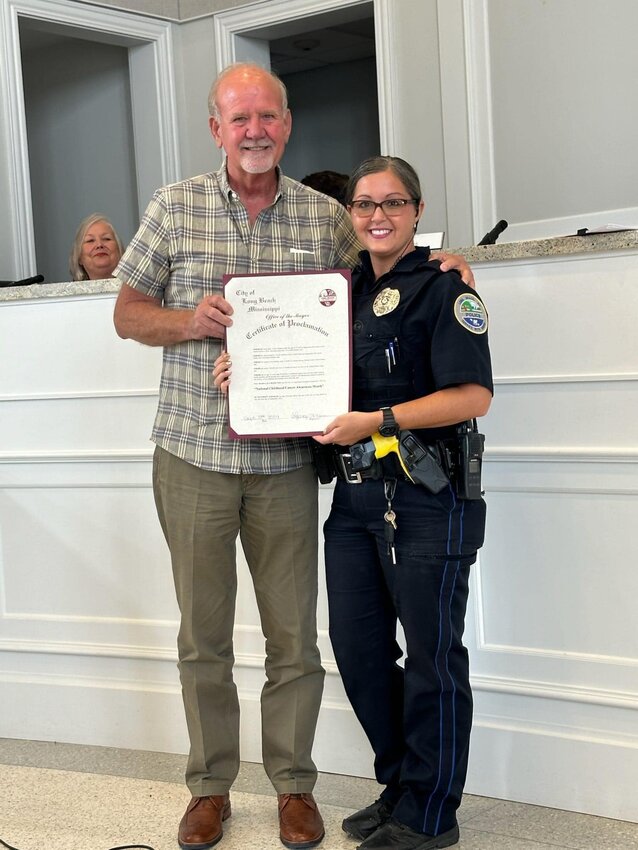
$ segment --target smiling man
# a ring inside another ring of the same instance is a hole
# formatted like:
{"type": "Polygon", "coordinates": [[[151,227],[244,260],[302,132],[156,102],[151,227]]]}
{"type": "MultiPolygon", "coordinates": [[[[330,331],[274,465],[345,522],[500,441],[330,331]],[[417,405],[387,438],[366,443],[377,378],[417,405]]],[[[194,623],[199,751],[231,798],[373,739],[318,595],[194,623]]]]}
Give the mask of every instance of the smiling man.
{"type": "Polygon", "coordinates": [[[190,744],[186,781],[193,797],[179,826],[178,840],[184,849],[211,847],[222,838],[222,824],[231,813],[229,791],[239,769],[239,701],[233,678],[233,625],[237,578],[235,548],[238,534],[251,572],[266,643],[266,679],[261,698],[263,764],[278,795],[281,840],[288,848],[309,848],[321,842],[325,830],[312,793],[317,773],[311,754],[324,677],[316,641],[317,555],[317,486],[307,439],[232,440],[228,436],[226,399],[213,385],[212,370],[232,311],[222,296],[223,274],[307,271],[354,266],[359,246],[346,211],[339,203],[282,175],[278,166],[290,134],[292,121],[283,84],[267,71],[247,63],[226,68],[213,85],[209,99],[209,131],[226,156],[221,169],[157,190],[115,274],[123,283],[115,309],[115,326],[121,337],[164,347],[160,400],[152,437],[155,443],[154,490],[159,517],[170,549],[181,622],[178,640],[179,665],[190,744]]]}
{"type": "Polygon", "coordinates": [[[240,78],[230,70],[225,76],[221,76],[211,93],[209,104],[211,115],[209,121],[211,132],[218,146],[226,152],[227,160],[226,165],[230,182],[239,185],[245,180],[250,183],[249,175],[270,174],[272,183],[273,170],[280,160],[291,132],[291,114],[285,103],[285,95],[280,85],[272,78],[264,85],[263,75],[254,75],[250,82],[245,72],[240,78]]]}
{"type": "Polygon", "coordinates": [[[307,439],[230,440],[226,398],[213,384],[212,370],[233,311],[222,295],[223,274],[280,273],[354,267],[360,247],[345,208],[335,200],[284,176],[278,166],[293,126],[284,85],[274,75],[255,65],[241,63],[223,70],[209,95],[210,132],[226,156],[221,169],[157,190],[114,275],[123,283],[115,308],[114,322],[119,336],[164,348],[159,405],[152,434],[156,446],[153,469],[154,492],[159,517],[170,551],[181,621],[178,639],[179,666],[190,744],[186,781],[193,797],[179,825],[178,840],[184,850],[213,847],[223,836],[223,821],[231,815],[229,792],[239,768],[239,701],[233,678],[233,625],[237,582],[235,548],[238,535],[252,576],[266,647],[266,680],[261,696],[263,765],[278,795],[280,839],[287,848],[303,850],[321,842],[325,830],[312,794],[317,774],[311,755],[324,678],[317,646],[316,623],[317,575],[317,486],[307,439]]]}

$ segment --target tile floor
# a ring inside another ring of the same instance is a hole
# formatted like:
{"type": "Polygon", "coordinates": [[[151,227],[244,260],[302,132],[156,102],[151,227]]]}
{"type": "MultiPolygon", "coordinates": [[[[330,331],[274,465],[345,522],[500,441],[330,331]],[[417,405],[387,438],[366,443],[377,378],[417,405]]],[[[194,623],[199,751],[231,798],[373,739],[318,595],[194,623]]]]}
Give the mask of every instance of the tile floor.
{"type": "MultiPolygon", "coordinates": [[[[138,843],[157,850],[177,850],[176,826],[189,798],[182,781],[185,756],[53,743],[0,739],[0,840],[18,850],[103,850],[138,843]]],[[[459,812],[461,839],[457,847],[464,850],[638,850],[638,825],[568,812],[467,795],[459,812]]],[[[280,850],[274,793],[260,765],[244,763],[232,791],[233,816],[227,823],[219,850],[280,850]]],[[[378,790],[375,782],[367,779],[321,774],[315,792],[326,823],[326,836],[320,850],[355,850],[356,842],[347,838],[339,828],[343,816],[373,800],[378,790]]]]}

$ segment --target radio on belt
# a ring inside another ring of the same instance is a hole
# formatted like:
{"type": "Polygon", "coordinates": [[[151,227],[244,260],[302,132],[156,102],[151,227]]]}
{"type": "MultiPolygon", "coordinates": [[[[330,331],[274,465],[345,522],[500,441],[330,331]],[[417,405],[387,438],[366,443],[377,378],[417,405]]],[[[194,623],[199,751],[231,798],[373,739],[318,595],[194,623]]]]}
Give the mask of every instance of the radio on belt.
{"type": "Polygon", "coordinates": [[[457,474],[457,495],[463,499],[479,499],[482,495],[481,479],[482,475],[482,459],[485,438],[483,434],[478,433],[476,420],[464,423],[458,429],[458,444],[459,460],[457,474]]]}

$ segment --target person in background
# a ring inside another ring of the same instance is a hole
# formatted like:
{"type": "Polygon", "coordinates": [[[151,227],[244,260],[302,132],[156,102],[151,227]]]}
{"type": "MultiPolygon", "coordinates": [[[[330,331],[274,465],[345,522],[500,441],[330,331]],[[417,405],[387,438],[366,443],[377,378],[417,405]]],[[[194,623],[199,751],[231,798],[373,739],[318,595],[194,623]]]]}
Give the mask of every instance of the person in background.
{"type": "Polygon", "coordinates": [[[349,175],[329,170],[310,173],[300,181],[303,184],[334,198],[345,206],[345,191],[349,179],[349,175]]]}
{"type": "MultiPolygon", "coordinates": [[[[239,770],[239,699],[233,677],[233,631],[236,590],[236,540],[239,535],[252,577],[266,644],[266,680],[261,696],[263,765],[278,797],[279,838],[286,847],[301,850],[317,845],[324,837],[323,822],[312,793],[318,775],[311,753],[325,676],[316,642],[318,488],[307,438],[236,440],[229,438],[227,399],[214,387],[212,371],[233,310],[223,296],[223,274],[282,273],[353,267],[360,246],[346,210],[339,203],[284,176],[278,166],[290,134],[292,120],[285,87],[275,75],[254,64],[238,63],[223,70],[209,94],[209,131],[226,156],[218,172],[205,174],[157,190],[114,275],[123,283],[113,313],[118,335],[164,348],[159,406],[151,439],[156,443],[153,470],[154,491],[159,518],[169,547],[181,619],[178,641],[179,667],[190,745],[185,781],[193,796],[179,825],[178,841],[183,850],[212,847],[223,837],[223,822],[232,814],[229,792],[239,770]]],[[[463,258],[447,259],[472,276],[463,258]]]]}
{"type": "Polygon", "coordinates": [[[107,217],[99,213],[93,213],[85,218],[80,224],[76,232],[69,259],[69,268],[72,280],[77,281],[106,279],[111,278],[123,252],[123,245],[112,224],[107,217]]]}

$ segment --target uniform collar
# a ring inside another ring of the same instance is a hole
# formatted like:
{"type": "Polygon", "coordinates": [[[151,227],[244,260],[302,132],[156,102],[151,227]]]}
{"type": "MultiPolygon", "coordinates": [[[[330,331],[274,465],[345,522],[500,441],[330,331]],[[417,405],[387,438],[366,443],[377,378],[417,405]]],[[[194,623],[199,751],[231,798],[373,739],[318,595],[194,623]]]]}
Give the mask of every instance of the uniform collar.
{"type": "Polygon", "coordinates": [[[359,253],[359,263],[357,269],[361,271],[362,275],[366,280],[368,291],[372,291],[378,285],[396,274],[409,273],[413,271],[430,260],[430,251],[429,247],[420,247],[416,246],[414,250],[403,256],[392,270],[382,275],[376,282],[369,252],[365,249],[359,253]]]}

